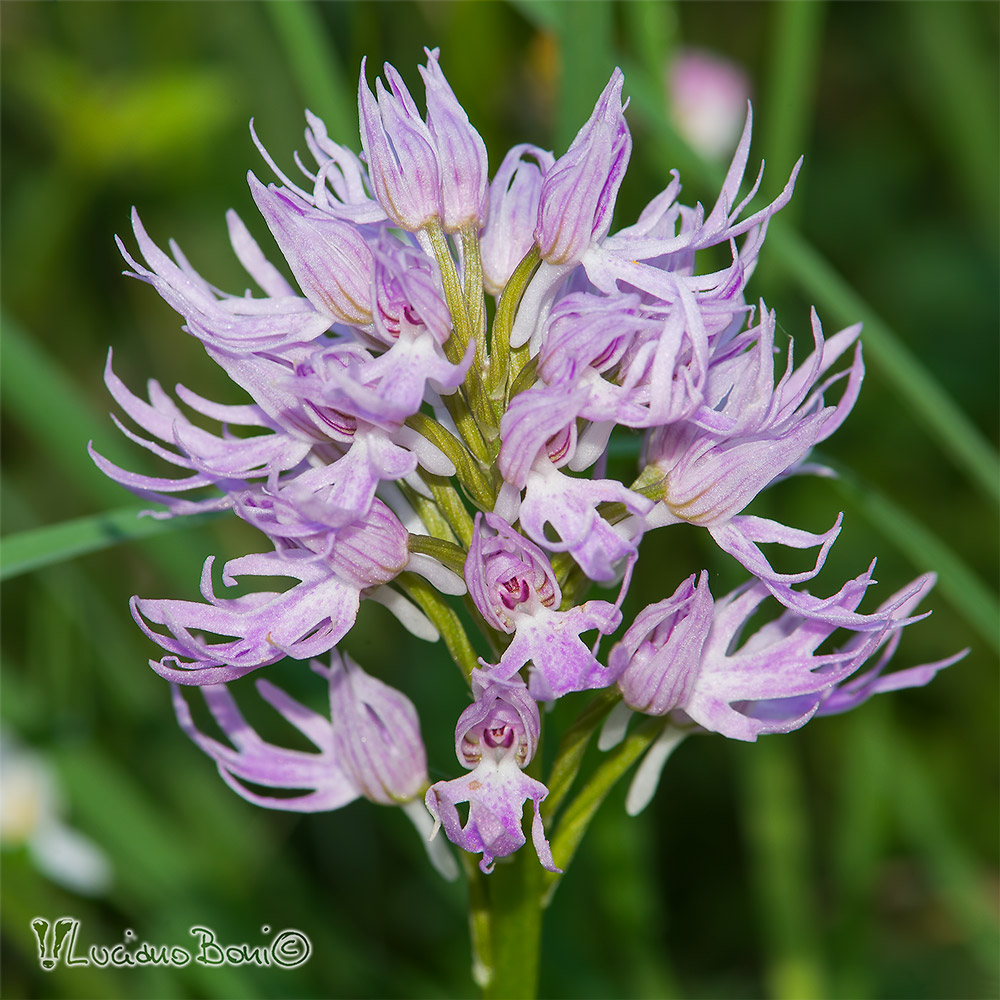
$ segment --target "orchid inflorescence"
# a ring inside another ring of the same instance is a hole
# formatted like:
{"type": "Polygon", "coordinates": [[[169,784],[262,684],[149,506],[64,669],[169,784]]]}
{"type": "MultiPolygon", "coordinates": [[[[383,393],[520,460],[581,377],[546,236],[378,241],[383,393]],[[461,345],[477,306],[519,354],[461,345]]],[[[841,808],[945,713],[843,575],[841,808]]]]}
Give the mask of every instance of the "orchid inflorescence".
{"type": "MultiPolygon", "coordinates": [[[[818,534],[742,512],[762,489],[791,474],[821,471],[806,459],[849,414],[864,378],[858,324],[826,338],[813,312],[811,354],[775,375],[775,314],[743,297],[771,219],[789,201],[801,161],[774,202],[746,215],[762,176],[739,198],[750,147],[750,114],[714,207],[681,205],[678,173],[631,225],[610,235],[612,215],[632,147],[617,68],[572,144],[560,158],[526,143],[510,149],[489,181],[486,148],[442,74],[437,50],[427,50],[425,117],[392,65],[371,93],[362,61],[359,94],[361,156],[330,139],[322,121],[307,111],[306,143],[316,166],[295,160],[305,180],[288,178],[250,131],[277,184],[247,176],[254,200],[300,289],[296,290],[267,258],[235,211],[227,214],[232,249],[263,295],[222,293],[199,275],[175,244],[164,254],[132,212],[141,263],[118,241],[132,275],[153,285],[252,403],[221,406],[178,384],[175,396],[193,413],[223,425],[219,434],[197,425],[154,380],[141,400],[106,365],[106,383],[118,405],[149,437],[121,427],[130,439],[186,472],[180,479],[133,474],[92,453],[102,472],[162,507],[154,518],[228,509],[266,535],[270,546],[222,566],[225,587],[256,576],[288,578],[288,589],[219,596],[210,556],[201,575],[202,602],[132,598],[134,619],[167,652],[151,667],[172,683],[179,723],[241,796],[264,807],[302,811],[333,810],[359,797],[404,807],[424,835],[437,831],[480,859],[483,872],[524,844],[523,805],[533,801],[532,841],[543,867],[558,872],[539,809],[550,789],[529,769],[542,736],[540,707],[573,692],[613,689],[599,745],[605,751],[621,740],[634,712],[657,718],[662,727],[634,781],[630,812],[649,800],[668,751],[689,731],[712,731],[741,741],[798,728],[814,715],[849,710],[879,692],[926,684],[949,660],[887,674],[884,669],[934,577],[922,576],[870,613],[857,610],[872,580],[873,565],[826,598],[800,587],[820,571],[841,522],[818,534]],[[416,637],[444,642],[468,683],[472,700],[457,722],[454,748],[466,775],[431,783],[413,702],[336,650],[369,600],[385,605],[416,637]],[[585,633],[615,634],[644,533],[680,522],[700,525],[752,578],[717,600],[703,571],[639,613],[602,662],[585,633]],[[315,713],[266,680],[256,682],[260,696],[316,746],[315,753],[268,744],[248,725],[226,684],[286,657],[306,661],[329,686],[329,716],[315,713]],[[631,483],[607,477],[609,446],[617,428],[643,443],[631,483]],[[778,572],[759,546],[771,543],[818,553],[806,572],[778,572]],[[228,744],[198,730],[180,685],[197,685],[228,744]],[[460,597],[485,638],[488,655],[478,656],[453,605],[460,597]],[[744,636],[745,625],[768,597],[781,605],[780,616],[744,636]],[[727,249],[732,260],[718,271],[697,272],[698,250],[727,249]],[[583,599],[593,582],[609,589],[608,599],[583,599]]],[[[455,863],[437,837],[430,856],[445,874],[455,863]]]]}

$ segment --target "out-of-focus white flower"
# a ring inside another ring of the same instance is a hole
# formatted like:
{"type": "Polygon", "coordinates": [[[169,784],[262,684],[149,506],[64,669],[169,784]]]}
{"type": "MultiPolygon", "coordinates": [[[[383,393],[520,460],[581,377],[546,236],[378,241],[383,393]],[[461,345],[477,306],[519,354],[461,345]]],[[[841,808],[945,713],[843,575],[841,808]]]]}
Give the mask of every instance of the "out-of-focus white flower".
{"type": "Polygon", "coordinates": [[[106,891],[112,881],[112,867],[108,858],[94,842],[61,821],[62,803],[55,771],[43,758],[16,743],[6,734],[0,737],[0,841],[4,848],[25,847],[38,870],[47,878],[69,890],[84,895],[100,895],[106,891]]]}
{"type": "Polygon", "coordinates": [[[665,83],[668,101],[677,129],[693,148],[705,156],[714,159],[729,154],[738,140],[746,115],[747,103],[750,96],[750,83],[746,73],[737,65],[714,53],[697,49],[680,49],[667,68],[665,83]]]}

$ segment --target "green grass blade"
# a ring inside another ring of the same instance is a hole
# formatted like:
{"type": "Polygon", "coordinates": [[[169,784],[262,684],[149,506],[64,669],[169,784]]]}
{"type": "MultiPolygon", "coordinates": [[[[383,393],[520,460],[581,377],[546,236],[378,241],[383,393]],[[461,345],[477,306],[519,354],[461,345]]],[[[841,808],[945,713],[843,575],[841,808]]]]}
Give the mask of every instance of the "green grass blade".
{"type": "Polygon", "coordinates": [[[1000,620],[1000,601],[955,551],[916,518],[870,484],[861,482],[851,473],[837,465],[838,478],[833,481],[838,491],[847,499],[921,572],[934,571],[938,576],[938,590],[947,597],[953,608],[995,651],[1000,652],[997,624],[1000,620]]]}
{"type": "MultiPolygon", "coordinates": [[[[776,195],[783,183],[782,171],[787,170],[799,157],[806,147],[814,106],[814,98],[820,60],[826,5],[821,2],[791,2],[772,5],[769,12],[773,20],[774,40],[769,47],[770,61],[765,87],[764,112],[762,116],[764,158],[772,167],[768,181],[770,190],[776,195]]],[[[799,200],[795,198],[775,221],[786,226],[796,219],[799,200]]]]}
{"type": "Polygon", "coordinates": [[[864,1000],[877,994],[873,980],[873,956],[877,938],[874,918],[880,862],[886,852],[887,805],[885,791],[892,781],[891,761],[893,748],[889,745],[881,718],[887,705],[875,700],[862,711],[849,713],[822,733],[831,744],[824,751],[839,764],[831,773],[834,801],[832,812],[833,824],[828,847],[836,895],[833,924],[829,933],[831,996],[864,1000]]]}
{"type": "Polygon", "coordinates": [[[911,50],[922,70],[910,77],[921,109],[926,109],[928,125],[939,133],[939,140],[957,169],[967,200],[983,223],[986,235],[995,243],[997,214],[1000,209],[1000,188],[997,183],[998,159],[996,124],[998,111],[995,60],[996,38],[982,36],[983,21],[979,5],[963,4],[916,3],[906,5],[904,11],[910,23],[911,50]]]}
{"type": "Polygon", "coordinates": [[[969,419],[950,395],[907,347],[902,339],[844,280],[824,258],[798,232],[777,230],[773,244],[774,254],[808,292],[826,321],[846,325],[862,320],[864,325],[862,338],[867,360],[874,362],[882,376],[905,402],[943,451],[992,502],[1000,504],[1000,460],[994,447],[969,419]]]}
{"type": "Polygon", "coordinates": [[[184,528],[199,526],[218,517],[213,513],[167,519],[140,518],[139,514],[146,507],[129,507],[20,532],[0,540],[0,580],[6,580],[37,569],[126,542],[184,528]]]}
{"type": "MultiPolygon", "coordinates": [[[[868,357],[948,457],[993,503],[1000,504],[1000,457],[993,446],[895,332],[858,293],[853,290],[815,248],[797,232],[775,228],[768,241],[768,260],[779,262],[805,290],[828,322],[848,324],[863,321],[863,340],[868,357]]],[[[624,64],[634,113],[643,120],[664,162],[674,164],[706,183],[721,184],[721,171],[704,160],[683,141],[662,114],[657,82],[647,80],[637,66],[624,64]]]]}
{"type": "Polygon", "coordinates": [[[322,18],[319,5],[307,2],[287,2],[283,0],[268,0],[266,8],[287,56],[287,64],[294,76],[299,90],[309,109],[323,119],[331,136],[337,141],[350,143],[350,137],[359,135],[355,84],[348,85],[339,65],[336,52],[329,38],[329,31],[322,18]]]}
{"type": "Polygon", "coordinates": [[[610,45],[613,32],[612,7],[610,3],[594,0],[586,3],[569,3],[560,5],[559,34],[561,66],[556,131],[554,143],[556,155],[562,155],[590,115],[598,97],[616,63],[616,59],[610,45]]]}
{"type": "Polygon", "coordinates": [[[556,31],[560,26],[562,21],[563,5],[559,0],[510,0],[510,5],[515,9],[530,23],[541,31],[556,31]]]}
{"type": "Polygon", "coordinates": [[[1000,923],[989,883],[990,875],[980,867],[970,854],[963,837],[948,820],[949,813],[917,748],[899,727],[887,723],[889,730],[887,737],[896,749],[893,764],[893,780],[889,788],[895,810],[909,840],[922,855],[938,892],[962,930],[968,949],[991,979],[993,990],[1000,980],[997,943],[1000,938],[1000,923]]]}
{"type": "MultiPolygon", "coordinates": [[[[661,76],[665,66],[670,64],[671,51],[675,43],[677,30],[677,16],[675,5],[669,0],[634,0],[620,6],[630,47],[635,54],[649,79],[655,79],[661,76]]],[[[659,94],[663,97],[662,87],[659,94]]]]}
{"type": "Polygon", "coordinates": [[[815,902],[811,894],[812,877],[811,832],[805,805],[803,776],[789,745],[765,737],[753,746],[739,749],[743,794],[743,820],[753,882],[761,918],[761,942],[766,958],[765,976],[769,995],[778,1000],[827,997],[815,902]]]}
{"type": "Polygon", "coordinates": [[[66,373],[56,360],[6,312],[1,318],[3,363],[0,378],[4,409],[45,453],[38,461],[51,461],[57,469],[61,483],[101,506],[109,506],[122,502],[122,488],[109,480],[97,469],[87,453],[87,441],[92,438],[102,452],[112,458],[122,453],[121,443],[111,431],[111,421],[104,420],[79,387],[66,373]]]}

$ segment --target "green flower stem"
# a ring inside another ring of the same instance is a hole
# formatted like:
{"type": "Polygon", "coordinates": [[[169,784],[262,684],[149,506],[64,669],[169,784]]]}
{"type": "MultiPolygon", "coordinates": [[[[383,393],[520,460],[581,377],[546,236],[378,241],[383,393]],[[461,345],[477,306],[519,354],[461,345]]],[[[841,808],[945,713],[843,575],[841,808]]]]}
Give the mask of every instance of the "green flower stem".
{"type": "Polygon", "coordinates": [[[461,393],[456,392],[442,397],[444,405],[471,452],[483,463],[489,465],[492,460],[478,422],[469,409],[461,393]]]}
{"type": "Polygon", "coordinates": [[[490,913],[490,952],[492,959],[491,975],[483,987],[484,1000],[533,1000],[537,995],[541,936],[543,872],[533,851],[526,847],[507,858],[497,860],[493,873],[487,877],[490,913]]]}
{"type": "Polygon", "coordinates": [[[498,303],[492,329],[490,349],[490,364],[487,384],[491,398],[498,399],[502,394],[506,395],[510,382],[510,336],[518,308],[525,289],[541,263],[539,248],[534,244],[518,264],[506,285],[498,303]]]}
{"type": "Polygon", "coordinates": [[[452,608],[444,601],[439,593],[423,578],[408,572],[403,572],[396,577],[394,582],[399,585],[403,592],[415,602],[439,631],[450,654],[467,679],[478,665],[477,655],[469,640],[462,623],[452,608]]]}
{"type": "MultiPolygon", "coordinates": [[[[424,228],[439,266],[446,302],[452,317],[453,335],[444,345],[447,357],[454,364],[463,359],[468,342],[475,337],[465,297],[448,241],[439,221],[435,219],[424,228]]],[[[489,401],[482,379],[482,368],[485,363],[485,347],[476,342],[476,359],[466,376],[464,386],[478,428],[477,437],[482,439],[483,430],[490,440],[498,434],[497,416],[489,401]]],[[[475,442],[466,437],[464,429],[459,427],[475,455],[489,465],[493,459],[484,446],[480,451],[475,442]]]]}
{"type": "Polygon", "coordinates": [[[398,485],[405,498],[420,518],[424,525],[433,537],[446,542],[457,543],[457,538],[450,525],[436,504],[419,493],[403,481],[399,481],[398,485]]]}
{"type": "Polygon", "coordinates": [[[492,511],[495,504],[496,494],[492,482],[475,459],[459,440],[440,424],[425,414],[419,412],[406,419],[406,424],[415,430],[441,450],[455,465],[457,478],[472,500],[481,510],[492,511]]]}
{"type": "Polygon", "coordinates": [[[510,351],[509,366],[509,386],[507,394],[507,402],[520,393],[532,387],[538,379],[537,372],[538,356],[528,358],[528,344],[523,347],[510,351]]]}
{"type": "Polygon", "coordinates": [[[458,493],[447,478],[433,475],[421,469],[419,474],[431,491],[436,504],[463,547],[468,548],[473,538],[473,521],[469,514],[458,493]]]}
{"type": "Polygon", "coordinates": [[[472,959],[472,977],[477,986],[484,990],[494,977],[494,965],[492,949],[491,922],[491,914],[486,881],[487,877],[479,869],[474,855],[461,850],[460,860],[466,876],[469,898],[469,923],[472,959]]]}
{"type": "Polygon", "coordinates": [[[549,793],[542,805],[543,819],[554,817],[578,774],[582,760],[591,736],[621,697],[617,688],[608,688],[595,696],[565,732],[560,742],[555,760],[547,782],[549,793]]]}
{"type": "Polygon", "coordinates": [[[489,659],[493,662],[498,661],[503,651],[509,644],[510,637],[491,628],[484,620],[468,594],[463,600],[466,608],[489,647],[490,655],[489,659]]]}
{"type": "Polygon", "coordinates": [[[462,357],[472,335],[468,311],[462,287],[447,238],[438,220],[434,219],[424,227],[440,271],[445,298],[452,317],[455,345],[450,346],[458,358],[462,357]]]}
{"type": "Polygon", "coordinates": [[[485,328],[486,324],[482,263],[478,231],[475,227],[467,227],[461,231],[463,263],[463,293],[470,325],[470,332],[476,343],[475,363],[481,373],[486,369],[487,363],[485,328]]]}
{"type": "Polygon", "coordinates": [[[418,535],[410,534],[408,544],[409,552],[429,555],[440,562],[447,568],[461,576],[464,572],[465,551],[457,544],[427,535],[418,535]]]}
{"type": "MultiPolygon", "coordinates": [[[[660,734],[666,724],[666,718],[650,718],[637,727],[615,750],[609,752],[588,781],[566,808],[561,817],[550,842],[555,863],[565,872],[569,867],[581,840],[600,805],[618,781],[660,734]]],[[[542,878],[545,889],[542,905],[548,905],[563,875],[543,871],[542,878]]]]}

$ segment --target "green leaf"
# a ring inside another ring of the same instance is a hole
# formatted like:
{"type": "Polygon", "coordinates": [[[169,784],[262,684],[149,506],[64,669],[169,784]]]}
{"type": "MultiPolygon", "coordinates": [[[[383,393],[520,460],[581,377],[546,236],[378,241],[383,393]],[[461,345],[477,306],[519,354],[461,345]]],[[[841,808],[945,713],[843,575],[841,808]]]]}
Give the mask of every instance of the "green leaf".
{"type": "Polygon", "coordinates": [[[135,506],[24,531],[4,538],[0,542],[0,579],[8,579],[50,565],[113,546],[124,542],[203,524],[219,517],[214,513],[167,519],[139,518],[140,512],[146,508],[135,506]]]}
{"type": "Polygon", "coordinates": [[[1000,652],[1000,639],[997,634],[996,624],[1000,619],[1000,601],[958,554],[915,517],[868,483],[864,483],[837,463],[829,463],[836,468],[839,477],[833,481],[838,491],[855,505],[868,520],[921,572],[937,572],[939,591],[947,597],[955,612],[961,617],[996,651],[1000,652]]]}
{"type": "Polygon", "coordinates": [[[304,2],[287,2],[283,0],[268,0],[266,8],[287,56],[287,64],[295,78],[299,91],[310,109],[324,120],[330,134],[342,141],[359,133],[355,85],[346,86],[329,33],[323,21],[320,5],[304,2]]]}
{"type": "MultiPolygon", "coordinates": [[[[566,872],[589,825],[601,804],[619,780],[656,739],[667,723],[667,719],[654,717],[645,720],[631,732],[619,746],[605,755],[600,765],[566,808],[551,839],[553,859],[566,872]]],[[[549,902],[562,875],[546,872],[543,877],[546,885],[545,905],[549,902]]]]}
{"type": "Polygon", "coordinates": [[[812,832],[806,807],[804,779],[799,761],[781,741],[764,739],[739,753],[743,823],[758,910],[761,920],[761,936],[766,956],[765,976],[769,987],[768,995],[778,1000],[829,996],[824,973],[815,900],[812,895],[812,832]]]}
{"type": "Polygon", "coordinates": [[[621,697],[616,687],[601,692],[593,698],[563,734],[547,783],[549,791],[542,810],[546,819],[553,817],[557,812],[578,773],[591,736],[621,697]]]}
{"type": "MultiPolygon", "coordinates": [[[[996,450],[893,329],[846,282],[809,242],[796,232],[777,226],[769,236],[770,259],[777,258],[808,294],[828,322],[848,324],[860,321],[865,325],[862,338],[869,359],[875,362],[881,375],[906,404],[949,459],[993,502],[1000,504],[1000,458],[996,450]]],[[[711,185],[721,185],[722,172],[694,152],[680,137],[663,114],[658,82],[647,79],[638,67],[623,61],[634,114],[639,117],[660,149],[661,158],[711,185]]]]}
{"type": "Polygon", "coordinates": [[[79,386],[31,335],[5,311],[2,316],[3,365],[0,374],[4,409],[44,451],[38,461],[54,461],[60,481],[101,506],[119,503],[122,498],[122,488],[109,480],[96,468],[87,451],[88,437],[96,440],[101,451],[113,459],[122,450],[118,437],[110,433],[111,424],[86,397],[79,386]]]}

